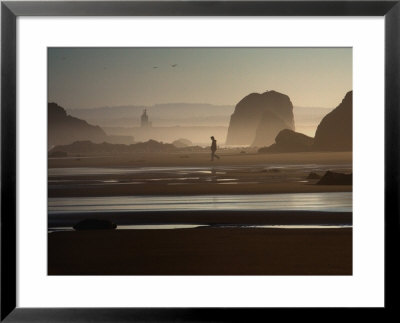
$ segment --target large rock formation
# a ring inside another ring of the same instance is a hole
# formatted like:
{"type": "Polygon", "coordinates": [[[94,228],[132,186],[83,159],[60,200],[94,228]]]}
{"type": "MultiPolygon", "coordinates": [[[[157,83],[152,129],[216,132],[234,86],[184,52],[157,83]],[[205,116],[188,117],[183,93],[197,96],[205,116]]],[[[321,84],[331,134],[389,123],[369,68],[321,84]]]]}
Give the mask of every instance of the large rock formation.
{"type": "Polygon", "coordinates": [[[346,94],[346,95],[339,106],[337,107],[323,118],[316,131],[314,143],[314,150],[327,151],[352,151],[352,90],[346,94]]]}
{"type": "Polygon", "coordinates": [[[281,129],[289,129],[294,130],[293,106],[288,96],[274,91],[268,91],[262,94],[253,93],[242,99],[236,106],[234,112],[231,117],[226,142],[227,145],[242,145],[265,146],[274,143],[275,138],[281,129]]]}
{"type": "Polygon", "coordinates": [[[98,126],[94,126],[87,123],[86,121],[67,115],[66,110],[54,103],[48,103],[48,144],[50,147],[56,145],[69,144],[78,140],[89,140],[95,142],[104,142],[107,136],[105,132],[98,126]]]}
{"type": "Polygon", "coordinates": [[[301,133],[298,133],[288,129],[284,129],[279,132],[275,139],[275,144],[268,147],[261,148],[258,152],[262,153],[269,152],[302,152],[311,151],[313,148],[314,138],[305,135],[301,133]]]}
{"type": "Polygon", "coordinates": [[[84,120],[68,115],[64,109],[55,103],[48,103],[48,147],[50,148],[56,145],[61,145],[70,144],[76,141],[83,140],[87,140],[96,143],[108,142],[111,143],[120,143],[129,144],[133,143],[133,137],[129,136],[108,136],[101,127],[92,125],[84,120]]]}
{"type": "Polygon", "coordinates": [[[276,114],[272,112],[267,110],[263,114],[259,122],[258,126],[256,130],[254,139],[252,142],[252,146],[258,147],[268,145],[275,141],[271,138],[276,138],[277,134],[284,129],[288,130],[291,127],[281,118],[276,116],[276,114]]]}

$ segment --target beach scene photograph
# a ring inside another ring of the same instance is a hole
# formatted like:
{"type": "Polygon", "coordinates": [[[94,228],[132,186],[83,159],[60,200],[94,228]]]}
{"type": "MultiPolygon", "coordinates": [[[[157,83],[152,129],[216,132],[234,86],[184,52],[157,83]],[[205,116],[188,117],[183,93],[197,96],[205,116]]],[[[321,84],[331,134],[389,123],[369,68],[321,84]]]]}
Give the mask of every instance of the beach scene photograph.
{"type": "Polygon", "coordinates": [[[47,135],[48,186],[47,275],[353,275],[353,206],[352,189],[353,112],[352,47],[49,47],[47,51],[48,73],[47,135]]]}

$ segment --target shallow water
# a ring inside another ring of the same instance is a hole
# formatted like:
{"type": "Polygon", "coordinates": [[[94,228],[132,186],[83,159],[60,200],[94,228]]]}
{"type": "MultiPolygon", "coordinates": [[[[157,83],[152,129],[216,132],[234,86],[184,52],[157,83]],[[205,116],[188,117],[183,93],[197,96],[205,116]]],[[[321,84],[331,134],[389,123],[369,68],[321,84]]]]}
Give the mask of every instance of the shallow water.
{"type": "Polygon", "coordinates": [[[48,198],[48,208],[49,214],[67,213],[106,212],[147,211],[198,211],[202,210],[209,211],[216,210],[220,211],[227,210],[233,210],[238,211],[242,210],[265,211],[279,210],[282,211],[286,210],[336,212],[352,212],[352,192],[331,192],[327,193],[301,193],[267,194],[225,195],[204,195],[182,196],[118,196],[112,197],[48,198]]]}
{"type": "MultiPolygon", "coordinates": [[[[280,229],[335,229],[352,228],[352,225],[223,225],[215,226],[211,225],[191,224],[157,224],[153,225],[118,225],[116,230],[153,230],[190,229],[210,227],[219,228],[252,228],[257,229],[257,228],[280,229]]],[[[70,231],[74,231],[73,227],[52,227],[54,228],[49,228],[49,232],[70,231]]]]}
{"type": "MultiPolygon", "coordinates": [[[[117,226],[117,230],[129,230],[133,229],[138,230],[161,229],[189,229],[202,227],[206,227],[209,225],[193,224],[163,224],[149,225],[145,224],[147,225],[119,225],[117,226]]],[[[75,230],[71,227],[53,227],[49,229],[50,232],[65,231],[71,231],[75,230]]]]}
{"type": "Polygon", "coordinates": [[[135,167],[107,168],[79,167],[81,168],[52,168],[48,170],[48,186],[50,191],[81,189],[103,189],[107,188],[112,189],[117,186],[138,184],[153,185],[171,185],[175,186],[203,184],[220,185],[218,186],[244,184],[249,185],[279,183],[295,183],[314,184],[316,180],[307,179],[309,172],[315,172],[321,175],[328,170],[332,170],[340,172],[351,172],[351,164],[330,165],[312,164],[304,164],[300,165],[296,164],[279,165],[271,164],[262,164],[260,165],[229,165],[194,167],[135,167]]]}
{"type": "Polygon", "coordinates": [[[242,170],[265,171],[277,169],[281,170],[284,169],[302,169],[306,172],[312,170],[320,171],[337,169],[351,169],[352,165],[350,164],[331,165],[325,164],[281,164],[277,165],[273,164],[258,164],[254,165],[217,166],[189,167],[182,166],[178,167],[176,166],[168,167],[136,167],[132,168],[128,167],[118,168],[104,168],[84,167],[62,168],[52,168],[48,169],[48,176],[62,176],[97,175],[113,174],[117,175],[141,173],[162,173],[185,174],[191,173],[208,174],[223,174],[227,171],[242,170]]]}

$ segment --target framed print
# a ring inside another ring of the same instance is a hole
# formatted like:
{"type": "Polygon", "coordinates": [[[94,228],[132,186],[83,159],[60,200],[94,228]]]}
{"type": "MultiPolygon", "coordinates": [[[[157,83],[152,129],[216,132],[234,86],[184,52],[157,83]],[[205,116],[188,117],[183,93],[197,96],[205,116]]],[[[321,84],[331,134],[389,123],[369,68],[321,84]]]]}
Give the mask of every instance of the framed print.
{"type": "Polygon", "coordinates": [[[1,135],[2,139],[1,258],[1,319],[7,322],[28,321],[80,322],[91,321],[245,321],[268,310],[311,308],[374,308],[387,311],[396,308],[393,293],[398,286],[395,259],[398,249],[398,192],[399,22],[399,1],[214,1],[36,2],[6,1],[2,3],[2,64],[1,135]]]}

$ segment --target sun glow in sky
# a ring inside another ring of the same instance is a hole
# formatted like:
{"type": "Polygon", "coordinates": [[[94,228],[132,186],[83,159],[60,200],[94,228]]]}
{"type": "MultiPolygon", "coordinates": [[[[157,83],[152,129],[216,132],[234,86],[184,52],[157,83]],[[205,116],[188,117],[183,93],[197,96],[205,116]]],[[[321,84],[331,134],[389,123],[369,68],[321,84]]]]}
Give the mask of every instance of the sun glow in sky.
{"type": "Polygon", "coordinates": [[[106,106],[137,105],[151,105],[159,103],[207,103],[219,105],[235,105],[245,96],[253,92],[262,92],[273,90],[289,95],[294,106],[334,108],[339,104],[347,92],[352,89],[352,48],[347,48],[48,48],[49,102],[56,102],[67,109],[76,108],[90,108],[106,106]]]}

